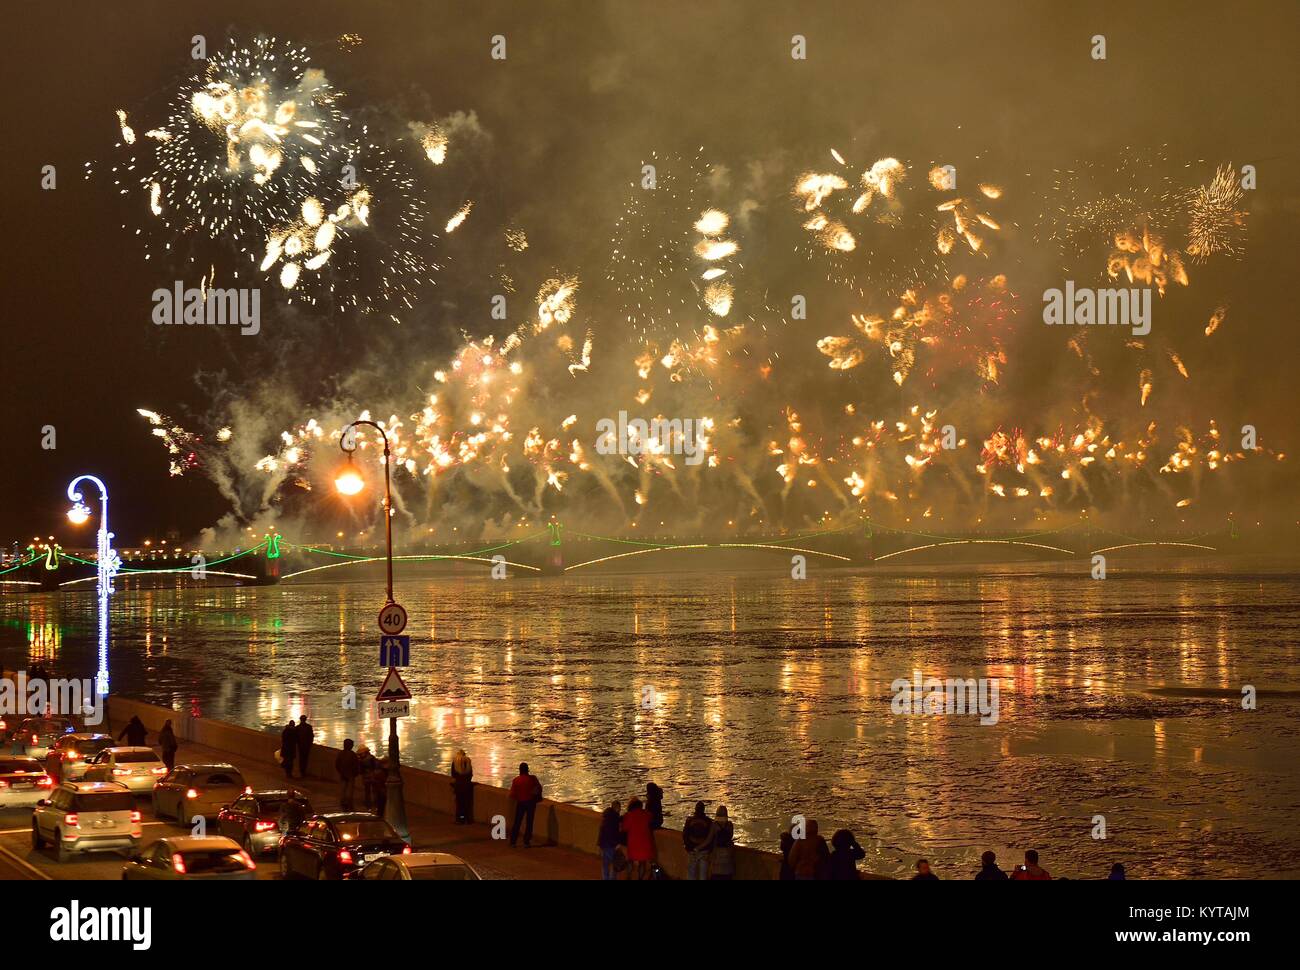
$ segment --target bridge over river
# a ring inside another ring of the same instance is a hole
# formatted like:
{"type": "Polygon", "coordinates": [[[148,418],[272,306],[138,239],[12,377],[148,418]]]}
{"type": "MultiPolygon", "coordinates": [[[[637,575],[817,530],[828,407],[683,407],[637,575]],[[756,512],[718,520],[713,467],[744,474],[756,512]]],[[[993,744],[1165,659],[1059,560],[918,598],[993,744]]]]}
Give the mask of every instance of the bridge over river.
{"type": "MultiPolygon", "coordinates": [[[[522,537],[475,543],[469,542],[403,551],[399,534],[394,561],[450,564],[554,577],[578,571],[637,569],[676,569],[710,552],[741,569],[788,563],[797,555],[810,567],[873,567],[1003,560],[1059,561],[1158,551],[1182,555],[1204,555],[1233,551],[1237,536],[1231,524],[1216,533],[1132,535],[1081,525],[1059,529],[1005,533],[971,532],[946,535],[885,526],[867,521],[844,527],[805,532],[736,536],[603,536],[574,531],[553,520],[546,528],[522,537]]],[[[154,576],[203,581],[235,581],[262,585],[343,574],[355,567],[384,560],[384,549],[347,547],[291,541],[276,532],[247,548],[221,551],[125,554],[117,576],[124,578],[154,576]]],[[[0,589],[40,588],[46,590],[73,588],[95,582],[97,569],[94,552],[71,552],[53,544],[32,547],[0,567],[0,589]]]]}

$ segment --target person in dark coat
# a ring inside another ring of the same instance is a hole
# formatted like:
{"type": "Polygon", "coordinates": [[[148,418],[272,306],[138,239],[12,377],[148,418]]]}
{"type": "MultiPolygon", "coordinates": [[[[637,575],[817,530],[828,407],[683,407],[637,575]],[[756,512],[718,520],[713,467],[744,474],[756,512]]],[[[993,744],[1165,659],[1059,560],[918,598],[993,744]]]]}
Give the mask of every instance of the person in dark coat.
{"type": "Polygon", "coordinates": [[[354,748],[354,740],[349,738],[344,741],[342,750],[336,758],[336,770],[340,784],[340,807],[342,811],[349,812],[354,810],[355,783],[359,770],[359,760],[354,748]]]}
{"type": "Polygon", "coordinates": [[[470,824],[473,819],[473,766],[471,760],[462,749],[456,752],[451,764],[452,785],[455,803],[456,824],[470,824]]]}
{"type": "Polygon", "coordinates": [[[912,877],[912,881],[938,881],[938,876],[931,871],[930,865],[928,859],[920,859],[916,864],[917,873],[912,877]]]}
{"type": "Polygon", "coordinates": [[[780,850],[782,858],[778,878],[782,881],[794,881],[795,877],[794,871],[790,864],[789,857],[795,843],[792,833],[787,830],[780,835],[780,850]]]}
{"type": "Polygon", "coordinates": [[[710,856],[717,837],[717,825],[707,816],[705,803],[699,800],[696,804],[693,814],[683,823],[682,834],[683,843],[688,859],[688,872],[687,879],[691,881],[703,881],[709,879],[710,856]]]}
{"type": "Polygon", "coordinates": [[[597,843],[601,856],[601,865],[602,881],[613,881],[617,879],[617,872],[614,867],[615,859],[623,838],[621,830],[621,803],[615,800],[602,814],[597,843]]]}
{"type": "Polygon", "coordinates": [[[295,728],[296,745],[300,776],[306,778],[308,771],[308,763],[314,739],[314,730],[307,720],[307,716],[304,714],[300,716],[299,724],[295,728]]]}
{"type": "Polygon", "coordinates": [[[158,735],[158,739],[161,750],[162,759],[169,772],[174,769],[178,742],[172,726],[172,722],[169,718],[164,724],[158,735]]]}
{"type": "Polygon", "coordinates": [[[146,742],[147,729],[137,715],[133,715],[116,739],[120,741],[125,737],[128,746],[144,746],[146,742]]]}
{"type": "Polygon", "coordinates": [[[286,799],[282,804],[278,823],[279,831],[283,834],[292,833],[305,822],[310,808],[300,791],[290,788],[286,799]]]}
{"type": "Polygon", "coordinates": [[[381,759],[377,758],[371,776],[374,790],[375,806],[375,814],[382,819],[385,815],[387,800],[387,782],[389,767],[389,762],[387,758],[381,759]]]}
{"type": "Polygon", "coordinates": [[[830,880],[857,880],[861,878],[855,863],[866,857],[865,851],[857,842],[851,830],[841,829],[836,831],[831,840],[830,880]]]}
{"type": "Polygon", "coordinates": [[[664,817],[663,808],[663,799],[664,793],[661,787],[651,781],[646,787],[645,808],[651,816],[651,830],[663,828],[664,817]]]}
{"type": "Polygon", "coordinates": [[[982,868],[974,877],[974,881],[1008,881],[1008,876],[996,863],[996,854],[991,851],[986,851],[981,855],[982,868]]]}
{"type": "Polygon", "coordinates": [[[286,778],[292,778],[294,762],[297,749],[297,735],[295,722],[291,719],[283,730],[281,737],[280,759],[283,766],[286,778]]]}
{"type": "Polygon", "coordinates": [[[358,766],[358,778],[363,796],[363,806],[365,811],[371,811],[374,803],[374,789],[373,776],[375,766],[378,760],[370,750],[367,745],[363,743],[357,748],[358,766]]]}

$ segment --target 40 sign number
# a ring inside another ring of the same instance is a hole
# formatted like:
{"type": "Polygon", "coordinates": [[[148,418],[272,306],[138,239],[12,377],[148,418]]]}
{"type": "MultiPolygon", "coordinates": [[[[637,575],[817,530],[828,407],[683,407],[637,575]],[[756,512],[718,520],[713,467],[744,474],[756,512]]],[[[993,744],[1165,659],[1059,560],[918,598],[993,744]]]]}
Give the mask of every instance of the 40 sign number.
{"type": "Polygon", "coordinates": [[[394,602],[389,602],[379,613],[378,622],[381,632],[390,635],[400,634],[405,628],[407,624],[407,613],[402,606],[394,602]]]}

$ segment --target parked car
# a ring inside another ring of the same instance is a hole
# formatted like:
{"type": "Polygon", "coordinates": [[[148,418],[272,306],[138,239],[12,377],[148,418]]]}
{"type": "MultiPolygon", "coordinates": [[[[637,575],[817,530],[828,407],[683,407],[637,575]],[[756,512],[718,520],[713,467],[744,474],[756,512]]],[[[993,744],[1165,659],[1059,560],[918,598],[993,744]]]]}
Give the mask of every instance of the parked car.
{"type": "Polygon", "coordinates": [[[82,779],[86,768],[95,755],[114,744],[114,740],[110,735],[97,733],[78,732],[62,735],[49,750],[46,756],[46,771],[58,782],[82,779]]]}
{"type": "Polygon", "coordinates": [[[312,817],[296,830],[283,836],[280,843],[280,874],[284,879],[295,875],[318,879],[339,879],[356,868],[379,857],[412,852],[411,848],[386,821],[368,813],[329,813],[312,817]]]}
{"type": "Polygon", "coordinates": [[[87,781],[111,781],[121,783],[133,792],[148,792],[152,790],[160,778],[168,773],[160,757],[152,748],[141,746],[114,747],[104,748],[84,770],[82,777],[87,781]]]}
{"type": "Polygon", "coordinates": [[[48,842],[53,843],[59,862],[66,862],[78,853],[105,850],[134,850],[138,848],[142,833],[140,813],[136,810],[133,793],[122,784],[111,782],[64,782],[54,789],[50,797],[37,802],[32,815],[32,846],[39,851],[48,842]]]}
{"type": "Polygon", "coordinates": [[[200,837],[184,836],[160,839],[135,855],[123,866],[121,878],[125,880],[201,880],[255,880],[256,865],[248,853],[232,840],[222,837],[200,837]]]}
{"type": "Polygon", "coordinates": [[[18,807],[29,808],[35,805],[40,799],[48,797],[53,787],[53,781],[36,758],[21,756],[11,756],[0,754],[0,809],[18,807]]]}
{"type": "Polygon", "coordinates": [[[422,881],[481,881],[481,876],[466,862],[454,854],[435,852],[415,852],[404,855],[382,857],[348,873],[345,878],[349,880],[422,881]]]}
{"type": "Polygon", "coordinates": [[[25,719],[10,734],[9,741],[10,753],[25,755],[38,758],[44,758],[53,744],[63,735],[77,731],[77,725],[68,717],[34,717],[25,719]]]}
{"type": "MultiPolygon", "coordinates": [[[[278,850],[281,837],[285,833],[281,821],[282,811],[290,796],[290,790],[277,789],[246,792],[238,797],[218,815],[217,823],[220,834],[236,841],[252,856],[278,850]]],[[[306,817],[314,814],[308,801],[300,792],[298,797],[304,801],[306,817]]]]}
{"type": "Polygon", "coordinates": [[[169,817],[188,827],[196,816],[214,817],[249,789],[239,769],[227,763],[178,765],[157,783],[153,790],[153,812],[158,818],[169,817]]]}

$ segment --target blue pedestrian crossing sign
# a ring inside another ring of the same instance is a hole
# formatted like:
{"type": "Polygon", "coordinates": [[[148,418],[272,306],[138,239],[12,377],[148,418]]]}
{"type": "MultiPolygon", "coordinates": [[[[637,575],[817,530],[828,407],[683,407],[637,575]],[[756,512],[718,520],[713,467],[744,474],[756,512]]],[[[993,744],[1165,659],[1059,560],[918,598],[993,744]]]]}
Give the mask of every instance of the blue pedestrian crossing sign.
{"type": "Polygon", "coordinates": [[[379,663],[381,667],[410,666],[410,637],[406,635],[390,636],[385,635],[380,638],[379,663]]]}

